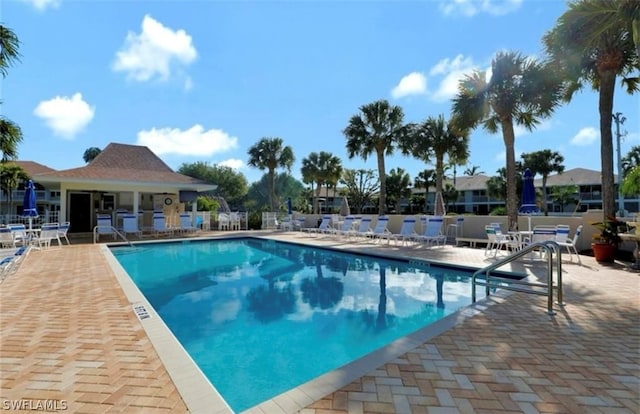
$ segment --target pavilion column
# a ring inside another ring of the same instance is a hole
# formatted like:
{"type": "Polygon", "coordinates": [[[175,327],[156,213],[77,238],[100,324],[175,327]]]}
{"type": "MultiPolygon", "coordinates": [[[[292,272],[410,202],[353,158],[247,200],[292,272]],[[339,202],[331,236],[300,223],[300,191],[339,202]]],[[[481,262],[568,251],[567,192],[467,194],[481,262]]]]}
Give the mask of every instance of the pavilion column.
{"type": "Polygon", "coordinates": [[[61,184],[60,193],[60,209],[58,215],[58,222],[63,222],[70,221],[70,217],[68,216],[67,209],[67,194],[68,194],[66,186],[63,184],[61,184]]]}
{"type": "Polygon", "coordinates": [[[140,194],[138,190],[134,190],[133,193],[133,212],[134,214],[138,214],[139,210],[139,200],[140,194]]]}

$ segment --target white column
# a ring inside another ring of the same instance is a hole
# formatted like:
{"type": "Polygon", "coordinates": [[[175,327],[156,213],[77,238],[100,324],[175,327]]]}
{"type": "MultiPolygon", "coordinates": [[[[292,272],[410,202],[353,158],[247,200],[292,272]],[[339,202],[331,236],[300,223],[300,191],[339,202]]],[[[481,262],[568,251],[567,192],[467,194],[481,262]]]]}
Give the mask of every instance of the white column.
{"type": "Polygon", "coordinates": [[[67,190],[66,185],[62,184],[61,183],[60,194],[60,210],[58,214],[58,220],[59,222],[63,222],[70,221],[70,217],[68,217],[67,208],[67,190]]]}

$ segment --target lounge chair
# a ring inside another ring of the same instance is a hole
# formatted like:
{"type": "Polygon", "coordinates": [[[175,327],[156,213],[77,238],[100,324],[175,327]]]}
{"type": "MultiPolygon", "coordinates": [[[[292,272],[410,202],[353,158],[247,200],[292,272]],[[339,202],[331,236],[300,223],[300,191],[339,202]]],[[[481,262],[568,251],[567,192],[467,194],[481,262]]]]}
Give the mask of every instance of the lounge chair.
{"type": "Polygon", "coordinates": [[[30,238],[25,225],[21,223],[16,223],[12,224],[8,224],[7,227],[11,229],[11,233],[13,237],[14,241],[14,246],[19,244],[25,246],[29,244],[30,238]]]}
{"type": "Polygon", "coordinates": [[[117,236],[114,228],[112,224],[112,220],[110,215],[97,215],[97,224],[94,230],[95,243],[99,240],[100,236],[106,235],[107,236],[111,236],[114,241],[117,236]]]}
{"type": "Polygon", "coordinates": [[[374,242],[380,240],[387,239],[388,243],[391,240],[387,237],[392,233],[387,229],[389,218],[385,216],[379,216],[376,225],[373,230],[369,232],[366,236],[371,238],[374,242]]]}
{"type": "Polygon", "coordinates": [[[306,231],[310,233],[324,233],[331,229],[330,222],[331,224],[331,216],[329,215],[324,215],[320,224],[317,228],[306,228],[301,230],[306,231]]]}
{"type": "Polygon", "coordinates": [[[63,237],[66,241],[68,246],[69,244],[70,246],[70,242],[67,236],[68,231],[70,227],[70,222],[64,222],[59,225],[58,232],[58,241],[60,245],[61,243],[62,245],[61,240],[63,237]]]}
{"type": "Polygon", "coordinates": [[[191,217],[190,215],[186,213],[182,213],[181,215],[180,213],[180,226],[179,230],[186,233],[189,232],[195,232],[199,229],[191,224],[191,217]]]}
{"type": "Polygon", "coordinates": [[[370,217],[365,217],[361,219],[358,226],[358,229],[350,231],[348,234],[349,237],[363,237],[371,233],[372,230],[370,228],[372,220],[370,217]]]}
{"type": "Polygon", "coordinates": [[[442,233],[443,221],[443,216],[432,216],[427,218],[427,219],[423,233],[415,237],[416,241],[423,243],[428,247],[429,247],[435,244],[437,246],[442,245],[443,247],[446,242],[446,236],[442,233]]]}
{"type": "Polygon", "coordinates": [[[173,229],[166,227],[166,220],[164,214],[155,213],[153,217],[153,229],[157,237],[161,234],[169,234],[167,235],[173,234],[173,229]]]}
{"type": "Polygon", "coordinates": [[[293,229],[296,230],[301,231],[306,221],[306,218],[304,217],[298,217],[293,220],[293,229]]]}
{"type": "Polygon", "coordinates": [[[354,221],[356,216],[352,216],[350,215],[345,217],[343,221],[338,228],[334,229],[330,232],[336,236],[347,236],[350,231],[352,230],[354,221]]]}
{"type": "Polygon", "coordinates": [[[12,232],[11,228],[7,227],[4,227],[0,228],[0,246],[3,248],[15,248],[16,246],[16,241],[12,232]]]}
{"type": "Polygon", "coordinates": [[[414,241],[418,235],[415,231],[416,218],[410,217],[404,219],[399,233],[391,234],[387,236],[390,240],[394,240],[395,242],[402,241],[404,245],[409,241],[414,241]]]}
{"type": "Polygon", "coordinates": [[[142,236],[142,232],[139,228],[138,223],[138,217],[133,214],[126,214],[122,216],[122,231],[125,237],[129,234],[134,234],[140,239],[142,236]]]}
{"type": "Polygon", "coordinates": [[[0,282],[4,280],[8,275],[10,273],[17,270],[17,269],[20,264],[28,254],[30,252],[31,246],[25,246],[15,249],[0,249],[0,282]]]}

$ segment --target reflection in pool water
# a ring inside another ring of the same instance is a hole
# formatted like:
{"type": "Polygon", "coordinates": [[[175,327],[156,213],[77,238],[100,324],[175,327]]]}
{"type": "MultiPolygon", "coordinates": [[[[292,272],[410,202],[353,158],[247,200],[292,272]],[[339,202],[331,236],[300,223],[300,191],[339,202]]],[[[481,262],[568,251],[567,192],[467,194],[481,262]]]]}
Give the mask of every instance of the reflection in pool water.
{"type": "Polygon", "coordinates": [[[457,269],[425,265],[270,241],[248,238],[145,245],[135,251],[113,248],[113,253],[176,337],[216,388],[235,411],[241,411],[365,355],[470,304],[470,272],[457,269]]]}

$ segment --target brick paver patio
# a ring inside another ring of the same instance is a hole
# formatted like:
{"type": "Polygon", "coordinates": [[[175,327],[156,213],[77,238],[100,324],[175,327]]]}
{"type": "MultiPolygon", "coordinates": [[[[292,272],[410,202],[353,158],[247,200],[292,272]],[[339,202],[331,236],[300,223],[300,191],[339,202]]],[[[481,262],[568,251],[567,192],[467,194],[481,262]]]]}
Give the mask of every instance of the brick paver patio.
{"type": "MultiPolygon", "coordinates": [[[[553,317],[546,315],[546,298],[518,293],[490,299],[494,304],[413,350],[380,366],[357,380],[302,409],[303,413],[563,413],[640,413],[640,274],[615,266],[601,266],[588,257],[583,257],[583,266],[564,265],[565,296],[566,306],[553,317]]],[[[87,244],[32,252],[16,273],[9,276],[0,286],[0,407],[17,400],[65,400],[70,412],[187,412],[187,407],[131,307],[99,247],[87,244]]],[[[368,249],[480,266],[487,264],[481,250],[450,247],[426,251],[409,248],[367,245],[368,249]]],[[[272,237],[348,248],[350,244],[294,233],[276,233],[272,237]]],[[[522,262],[516,270],[541,273],[522,262]]],[[[288,412],[286,408],[272,404],[269,412],[288,412]]],[[[268,412],[257,407],[254,412],[268,412]]]]}

